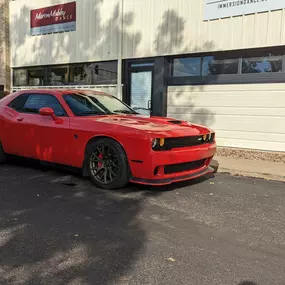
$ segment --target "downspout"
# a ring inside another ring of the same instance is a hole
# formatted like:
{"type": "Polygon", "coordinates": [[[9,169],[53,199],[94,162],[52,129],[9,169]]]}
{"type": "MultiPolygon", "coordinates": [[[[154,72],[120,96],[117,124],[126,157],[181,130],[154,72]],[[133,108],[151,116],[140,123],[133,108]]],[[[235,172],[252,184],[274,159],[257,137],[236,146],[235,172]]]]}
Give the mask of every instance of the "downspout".
{"type": "Polygon", "coordinates": [[[123,47],[123,10],[124,0],[120,0],[119,17],[118,21],[119,21],[118,25],[119,29],[118,49],[118,55],[117,74],[117,96],[121,101],[122,99],[122,65],[123,47]]]}

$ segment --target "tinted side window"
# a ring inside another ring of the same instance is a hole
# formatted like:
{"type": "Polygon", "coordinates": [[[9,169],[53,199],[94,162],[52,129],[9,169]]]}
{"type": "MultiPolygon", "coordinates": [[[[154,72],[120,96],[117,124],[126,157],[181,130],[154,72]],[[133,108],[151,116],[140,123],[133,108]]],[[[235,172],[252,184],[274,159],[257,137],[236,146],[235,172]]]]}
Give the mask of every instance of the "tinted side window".
{"type": "Polygon", "coordinates": [[[13,101],[8,104],[9,107],[19,112],[21,112],[29,96],[25,94],[26,95],[21,95],[13,100],[13,101]]]}
{"type": "Polygon", "coordinates": [[[59,102],[55,97],[51,95],[39,94],[30,94],[26,102],[23,107],[23,112],[32,113],[39,113],[40,108],[48,107],[53,109],[56,116],[66,116],[66,112],[65,111],[59,102]]]}
{"type": "Polygon", "coordinates": [[[19,112],[28,113],[33,113],[38,114],[40,109],[46,107],[52,108],[53,109],[56,116],[66,116],[66,112],[65,111],[57,99],[53,95],[43,94],[23,94],[25,95],[21,95],[12,101],[9,105],[9,107],[19,112]]]}

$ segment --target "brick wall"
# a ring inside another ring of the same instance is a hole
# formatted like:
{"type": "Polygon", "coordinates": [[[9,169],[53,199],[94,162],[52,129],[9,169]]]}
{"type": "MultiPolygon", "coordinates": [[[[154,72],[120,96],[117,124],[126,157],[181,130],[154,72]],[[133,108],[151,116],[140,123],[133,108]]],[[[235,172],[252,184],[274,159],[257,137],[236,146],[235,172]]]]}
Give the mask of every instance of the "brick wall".
{"type": "Polygon", "coordinates": [[[10,90],[10,55],[9,34],[9,0],[0,0],[0,85],[4,85],[4,89],[8,91],[10,90]]]}

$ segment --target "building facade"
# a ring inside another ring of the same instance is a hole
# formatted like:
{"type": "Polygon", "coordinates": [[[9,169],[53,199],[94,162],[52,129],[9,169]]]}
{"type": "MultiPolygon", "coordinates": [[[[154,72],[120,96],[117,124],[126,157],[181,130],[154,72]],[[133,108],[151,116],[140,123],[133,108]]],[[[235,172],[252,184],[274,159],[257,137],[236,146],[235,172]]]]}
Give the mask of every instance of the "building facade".
{"type": "Polygon", "coordinates": [[[10,56],[9,35],[9,1],[7,0],[0,0],[0,28],[1,26],[0,33],[0,92],[3,93],[3,91],[9,91],[10,89],[10,85],[11,81],[10,76],[10,56]]]}
{"type": "Polygon", "coordinates": [[[25,88],[60,87],[92,88],[106,91],[119,97],[142,113],[157,115],[164,115],[206,125],[216,130],[218,146],[269,151],[285,152],[285,0],[226,0],[222,1],[206,0],[110,0],[106,1],[94,0],[17,0],[10,2],[10,34],[12,77],[12,91],[25,88]]]}

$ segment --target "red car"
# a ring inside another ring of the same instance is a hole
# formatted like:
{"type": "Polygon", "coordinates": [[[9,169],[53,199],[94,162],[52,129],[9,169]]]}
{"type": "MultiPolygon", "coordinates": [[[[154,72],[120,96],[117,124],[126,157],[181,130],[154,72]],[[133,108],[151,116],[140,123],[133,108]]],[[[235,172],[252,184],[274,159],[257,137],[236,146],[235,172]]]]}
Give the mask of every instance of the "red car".
{"type": "Polygon", "coordinates": [[[164,185],[194,178],[213,172],[213,170],[209,165],[216,151],[215,133],[208,128],[173,119],[160,117],[150,117],[141,115],[113,96],[99,92],[79,90],[52,90],[27,90],[11,94],[0,101],[0,162],[4,162],[6,154],[20,156],[82,169],[84,176],[89,176],[98,187],[106,189],[114,189],[124,187],[130,181],[135,183],[151,185],[164,185]]]}

